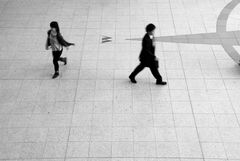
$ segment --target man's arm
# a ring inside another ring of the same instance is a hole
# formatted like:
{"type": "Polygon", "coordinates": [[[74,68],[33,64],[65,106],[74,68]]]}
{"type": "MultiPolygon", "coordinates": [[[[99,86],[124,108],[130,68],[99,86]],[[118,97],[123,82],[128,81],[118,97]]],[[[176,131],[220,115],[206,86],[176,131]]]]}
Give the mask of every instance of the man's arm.
{"type": "Polygon", "coordinates": [[[146,38],[146,36],[143,40],[143,47],[144,53],[145,51],[148,55],[149,56],[155,59],[155,55],[154,54],[151,50],[152,46],[152,40],[150,38],[146,38]]]}

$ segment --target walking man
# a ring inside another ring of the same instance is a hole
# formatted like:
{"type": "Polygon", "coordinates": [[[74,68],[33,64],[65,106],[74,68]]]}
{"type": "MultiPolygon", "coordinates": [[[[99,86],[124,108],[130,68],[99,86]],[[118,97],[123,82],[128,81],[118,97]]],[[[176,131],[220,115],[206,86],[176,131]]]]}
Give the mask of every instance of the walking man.
{"type": "Polygon", "coordinates": [[[155,49],[154,36],[154,32],[155,28],[156,28],[154,24],[148,24],[146,27],[146,33],[142,41],[142,49],[139,57],[140,63],[134,70],[130,75],[129,78],[132,83],[137,83],[137,81],[135,79],[136,75],[142,71],[145,67],[149,67],[151,71],[151,72],[156,79],[156,84],[159,85],[166,85],[167,83],[163,81],[162,82],[162,78],[158,70],[158,60],[156,56],[155,55],[155,49]]]}

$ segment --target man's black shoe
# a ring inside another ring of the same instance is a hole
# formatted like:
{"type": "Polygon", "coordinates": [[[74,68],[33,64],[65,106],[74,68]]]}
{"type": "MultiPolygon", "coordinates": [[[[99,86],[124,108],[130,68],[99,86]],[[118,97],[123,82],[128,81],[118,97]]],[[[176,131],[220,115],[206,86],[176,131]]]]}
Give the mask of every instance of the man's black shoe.
{"type": "Polygon", "coordinates": [[[129,77],[130,81],[133,83],[137,83],[137,81],[135,80],[136,79],[130,76],[129,77]]]}
{"type": "Polygon", "coordinates": [[[167,83],[168,82],[160,81],[156,81],[156,84],[159,85],[166,85],[167,83]]]}
{"type": "Polygon", "coordinates": [[[59,75],[58,71],[57,73],[56,71],[52,77],[52,79],[54,79],[58,77],[59,75]]]}

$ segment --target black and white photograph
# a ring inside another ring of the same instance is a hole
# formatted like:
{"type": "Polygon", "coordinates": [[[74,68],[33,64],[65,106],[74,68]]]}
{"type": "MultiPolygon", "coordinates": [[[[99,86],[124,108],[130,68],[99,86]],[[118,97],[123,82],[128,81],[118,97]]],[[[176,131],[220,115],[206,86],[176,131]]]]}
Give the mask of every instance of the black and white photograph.
{"type": "Polygon", "coordinates": [[[0,0],[0,161],[240,161],[240,0],[0,0]]]}

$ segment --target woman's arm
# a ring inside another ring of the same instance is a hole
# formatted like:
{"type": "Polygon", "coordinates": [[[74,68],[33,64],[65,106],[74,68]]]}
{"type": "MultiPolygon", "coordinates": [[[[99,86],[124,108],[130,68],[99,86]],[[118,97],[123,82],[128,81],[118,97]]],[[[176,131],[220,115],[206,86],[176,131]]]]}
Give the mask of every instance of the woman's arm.
{"type": "Polygon", "coordinates": [[[45,46],[45,49],[48,50],[49,48],[49,42],[48,44],[49,39],[48,41],[49,38],[47,38],[45,46]]]}
{"type": "Polygon", "coordinates": [[[51,31],[49,30],[48,29],[47,36],[47,41],[46,39],[45,49],[48,50],[50,45],[50,41],[49,36],[51,31]]]}
{"type": "Polygon", "coordinates": [[[70,43],[65,40],[61,34],[59,34],[57,38],[58,38],[59,43],[65,47],[68,47],[72,45],[76,45],[74,43],[70,43]]]}

